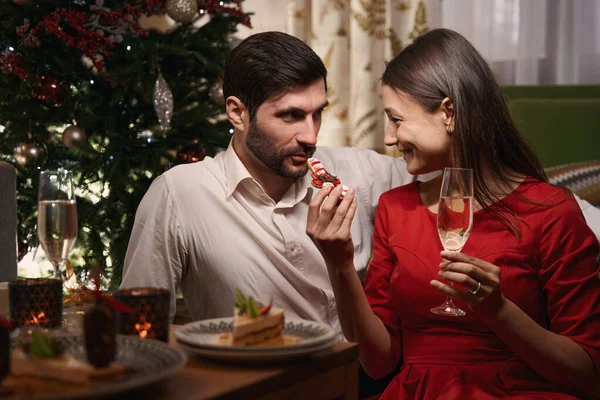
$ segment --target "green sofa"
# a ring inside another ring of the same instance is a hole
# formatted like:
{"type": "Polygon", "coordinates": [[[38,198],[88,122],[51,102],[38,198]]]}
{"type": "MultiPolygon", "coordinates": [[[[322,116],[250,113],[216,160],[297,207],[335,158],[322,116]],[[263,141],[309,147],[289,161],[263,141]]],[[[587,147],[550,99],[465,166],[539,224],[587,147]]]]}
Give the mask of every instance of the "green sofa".
{"type": "Polygon", "coordinates": [[[566,187],[594,205],[600,208],[600,85],[585,85],[579,86],[557,85],[555,86],[506,86],[502,88],[514,120],[521,133],[529,139],[538,154],[551,182],[560,186],[566,187]]]}
{"type": "Polygon", "coordinates": [[[575,86],[563,85],[555,86],[506,86],[502,88],[515,122],[521,133],[529,139],[540,158],[544,167],[552,167],[569,163],[596,160],[600,160],[600,85],[575,86]]]}

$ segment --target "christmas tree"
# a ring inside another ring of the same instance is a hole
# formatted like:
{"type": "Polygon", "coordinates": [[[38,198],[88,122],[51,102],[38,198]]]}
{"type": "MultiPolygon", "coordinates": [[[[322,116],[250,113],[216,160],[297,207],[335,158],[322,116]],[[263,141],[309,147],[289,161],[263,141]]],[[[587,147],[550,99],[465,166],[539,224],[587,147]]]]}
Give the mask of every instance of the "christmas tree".
{"type": "Polygon", "coordinates": [[[240,0],[138,0],[124,1],[94,0],[3,0],[0,7],[0,157],[17,168],[18,238],[20,256],[37,246],[37,189],[40,170],[65,168],[73,172],[77,194],[79,229],[76,249],[69,258],[80,282],[86,281],[91,270],[101,268],[111,277],[110,286],[114,289],[120,281],[123,262],[137,207],[153,179],[175,164],[197,161],[227,146],[231,131],[224,114],[221,77],[223,64],[235,40],[233,35],[240,24],[249,25],[249,15],[242,12],[240,0]],[[167,15],[175,21],[166,33],[148,29],[143,21],[167,15]]]}

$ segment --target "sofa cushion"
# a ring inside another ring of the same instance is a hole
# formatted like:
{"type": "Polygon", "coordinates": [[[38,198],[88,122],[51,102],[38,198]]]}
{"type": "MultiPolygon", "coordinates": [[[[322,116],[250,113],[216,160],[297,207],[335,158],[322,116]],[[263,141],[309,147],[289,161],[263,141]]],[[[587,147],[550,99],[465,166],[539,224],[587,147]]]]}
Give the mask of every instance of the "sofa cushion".
{"type": "Polygon", "coordinates": [[[600,98],[587,98],[543,99],[519,98],[508,102],[515,123],[521,132],[532,144],[545,168],[570,163],[588,161],[598,159],[600,150],[600,98]]]}
{"type": "Polygon", "coordinates": [[[589,161],[565,164],[545,169],[550,183],[567,188],[584,200],[589,202],[596,207],[600,207],[600,160],[589,161]]]}

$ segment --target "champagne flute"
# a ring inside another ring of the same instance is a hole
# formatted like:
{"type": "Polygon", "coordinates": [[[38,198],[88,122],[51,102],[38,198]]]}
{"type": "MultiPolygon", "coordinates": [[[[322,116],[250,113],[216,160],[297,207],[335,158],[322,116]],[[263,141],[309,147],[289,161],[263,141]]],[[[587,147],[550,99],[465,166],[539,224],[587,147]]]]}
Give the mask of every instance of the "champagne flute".
{"type": "MultiPolygon", "coordinates": [[[[439,236],[443,246],[446,251],[451,251],[460,252],[465,244],[468,238],[472,228],[473,218],[473,174],[472,169],[456,168],[445,168],[441,187],[437,218],[437,227],[439,236]]],[[[450,316],[463,316],[467,313],[456,306],[450,296],[446,296],[446,300],[442,305],[435,307],[430,310],[434,314],[450,316]]]]}
{"type": "Polygon", "coordinates": [[[38,237],[42,247],[48,259],[53,264],[55,279],[62,279],[61,272],[64,268],[67,258],[74,246],[77,237],[78,229],[77,211],[74,191],[72,173],[62,168],[57,171],[44,171],[40,173],[38,199],[38,237]]]}

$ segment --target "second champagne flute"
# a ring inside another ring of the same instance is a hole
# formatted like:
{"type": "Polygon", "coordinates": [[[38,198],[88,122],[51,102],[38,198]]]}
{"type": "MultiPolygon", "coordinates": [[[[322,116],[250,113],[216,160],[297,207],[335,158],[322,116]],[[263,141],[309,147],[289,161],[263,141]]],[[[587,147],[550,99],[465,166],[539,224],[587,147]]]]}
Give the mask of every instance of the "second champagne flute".
{"type": "Polygon", "coordinates": [[[77,211],[71,171],[61,169],[57,171],[44,171],[40,174],[38,198],[38,237],[49,261],[53,264],[55,279],[61,279],[61,272],[68,257],[74,246],[77,237],[78,229],[77,211]]]}
{"type": "MultiPolygon", "coordinates": [[[[465,244],[468,238],[472,228],[473,218],[473,174],[471,169],[457,168],[445,168],[443,176],[438,209],[437,220],[437,227],[439,236],[443,246],[446,251],[451,251],[460,252],[465,244]]],[[[464,316],[466,312],[455,305],[451,297],[447,296],[445,302],[441,305],[429,310],[434,314],[450,316],[464,316]]]]}

